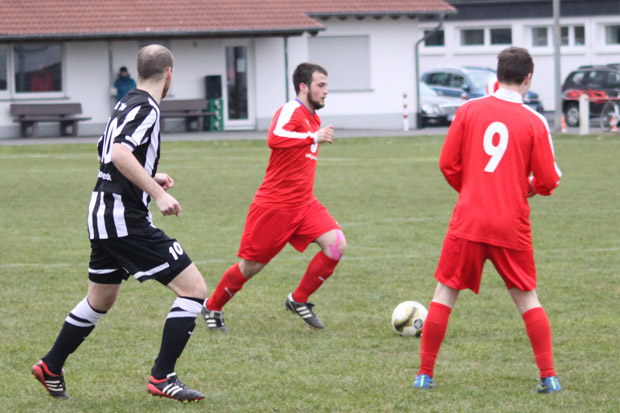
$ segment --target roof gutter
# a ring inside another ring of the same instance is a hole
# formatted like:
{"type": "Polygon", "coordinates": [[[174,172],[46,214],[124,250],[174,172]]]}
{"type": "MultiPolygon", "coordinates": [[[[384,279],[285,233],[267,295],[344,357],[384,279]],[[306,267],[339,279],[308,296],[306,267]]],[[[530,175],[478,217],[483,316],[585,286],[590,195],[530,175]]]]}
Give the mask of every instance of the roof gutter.
{"type": "Polygon", "coordinates": [[[315,36],[319,31],[327,30],[325,27],[298,27],[300,28],[278,29],[259,29],[212,31],[147,31],[94,33],[81,34],[79,33],[61,33],[5,35],[0,34],[0,42],[13,41],[40,41],[61,40],[65,41],[76,40],[108,40],[131,39],[168,38],[215,38],[248,37],[291,36],[302,36],[305,32],[315,36]]]}

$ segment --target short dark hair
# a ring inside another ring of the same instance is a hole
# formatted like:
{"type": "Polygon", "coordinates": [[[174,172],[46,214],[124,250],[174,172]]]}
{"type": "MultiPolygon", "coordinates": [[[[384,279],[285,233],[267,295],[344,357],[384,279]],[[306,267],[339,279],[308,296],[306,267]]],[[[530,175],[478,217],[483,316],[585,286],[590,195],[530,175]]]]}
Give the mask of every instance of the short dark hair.
{"type": "Polygon", "coordinates": [[[514,47],[509,47],[500,52],[498,56],[497,77],[500,82],[510,84],[522,84],[528,74],[533,73],[534,65],[533,60],[527,49],[513,46],[514,47]]]}
{"type": "Polygon", "coordinates": [[[172,53],[165,47],[161,45],[154,44],[143,47],[138,53],[137,66],[137,70],[139,78],[144,79],[157,78],[161,79],[168,68],[172,68],[174,60],[172,53]]]}
{"type": "Polygon", "coordinates": [[[324,68],[319,65],[311,63],[302,63],[297,66],[292,77],[296,94],[299,94],[300,88],[299,84],[303,83],[310,86],[313,76],[314,72],[318,72],[323,74],[327,76],[328,72],[324,68]]]}

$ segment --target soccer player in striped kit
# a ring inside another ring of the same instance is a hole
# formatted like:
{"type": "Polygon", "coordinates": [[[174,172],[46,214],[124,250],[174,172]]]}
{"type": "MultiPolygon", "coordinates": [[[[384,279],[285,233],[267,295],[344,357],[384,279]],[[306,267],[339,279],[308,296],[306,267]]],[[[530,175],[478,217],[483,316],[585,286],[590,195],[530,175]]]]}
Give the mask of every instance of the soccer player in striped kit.
{"type": "Polygon", "coordinates": [[[459,194],[444,242],[435,276],[438,282],[423,328],[420,352],[420,368],[413,388],[432,389],[435,362],[447,329],[449,318],[461,290],[469,289],[478,294],[483,266],[487,259],[491,261],[502,278],[518,310],[522,316],[540,374],[539,393],[556,392],[562,390],[554,369],[550,324],[547,315],[536,295],[536,275],[529,217],[530,210],[527,198],[537,194],[548,196],[558,184],[561,173],[555,161],[551,136],[546,118],[524,104],[523,99],[530,87],[534,65],[529,52],[524,48],[510,47],[498,54],[498,71],[499,89],[490,96],[472,100],[460,106],[446,137],[438,163],[446,180],[459,194]]]}
{"type": "Polygon", "coordinates": [[[198,401],[204,398],[202,394],[184,385],[175,374],[175,365],[194,329],[196,318],[207,295],[207,288],[203,277],[179,243],[154,226],[148,207],[152,198],[163,215],[179,215],[181,208],[177,200],[166,191],[175,184],[168,174],[157,172],[160,155],[160,120],[159,103],[166,95],[172,80],[173,56],[167,48],[159,45],[149,45],[140,50],[137,57],[138,83],[116,106],[98,145],[99,173],[88,211],[88,229],[91,245],[88,294],[69,314],[52,348],[32,369],[32,373],[54,398],[68,398],[62,368],[66,360],[93,330],[96,324],[113,305],[118,295],[121,283],[132,275],[141,282],[152,279],[170,288],[177,296],[165,322],[159,355],[156,359],[146,389],[151,395],[183,401],[198,401]]]}
{"type": "Polygon", "coordinates": [[[311,261],[297,288],[286,298],[285,308],[300,317],[312,329],[321,329],[325,326],[312,310],[313,304],[307,300],[334,271],[346,249],[346,242],[340,226],[314,195],[313,188],[319,146],[323,143],[332,143],[334,135],[332,126],[321,127],[321,121],[316,111],[324,106],[328,92],[327,71],[319,65],[302,62],[293,73],[293,81],[297,97],[280,108],[274,116],[268,134],[267,142],[272,152],[263,182],[257,191],[249,210],[238,255],[242,259],[226,271],[213,293],[206,302],[203,312],[208,328],[214,330],[227,331],[221,309],[243,286],[248,280],[264,268],[281,250],[288,243],[302,253],[311,242],[318,244],[320,250],[311,261]]]}

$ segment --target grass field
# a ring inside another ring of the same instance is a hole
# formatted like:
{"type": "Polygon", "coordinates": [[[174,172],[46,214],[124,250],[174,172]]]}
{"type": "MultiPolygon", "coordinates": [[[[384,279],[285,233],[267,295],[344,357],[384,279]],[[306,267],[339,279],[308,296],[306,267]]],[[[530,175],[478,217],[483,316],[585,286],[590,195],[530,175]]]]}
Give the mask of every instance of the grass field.
{"type": "MultiPolygon", "coordinates": [[[[145,384],[159,347],[161,328],[175,295],[155,282],[140,284],[133,278],[123,285],[118,301],[65,366],[69,401],[54,401],[30,375],[29,368],[50,348],[68,312],[86,294],[89,248],[86,226],[86,210],[97,169],[93,144],[0,147],[0,283],[0,367],[4,375],[0,393],[0,411],[134,412],[181,411],[244,412],[325,412],[458,411],[537,412],[541,411],[620,412],[620,352],[618,347],[620,287],[620,137],[613,135],[584,137],[563,135],[555,137],[556,158],[565,176],[552,198],[535,197],[531,201],[539,296],[550,318],[553,333],[556,369],[563,386],[561,394],[536,395],[537,370],[521,318],[491,265],[487,264],[479,297],[464,291],[453,312],[435,372],[436,388],[430,392],[414,391],[412,385],[418,366],[419,339],[399,337],[391,329],[390,314],[399,302],[412,299],[428,305],[435,285],[433,274],[456,195],[436,167],[442,136],[344,139],[320,150],[315,192],[341,224],[347,238],[348,252],[330,280],[311,298],[327,329],[317,332],[304,327],[300,319],[284,310],[285,296],[294,289],[317,247],[313,245],[302,255],[288,247],[225,307],[229,335],[208,332],[201,319],[176,369],[181,380],[206,394],[204,402],[189,405],[148,397],[145,384]]],[[[160,170],[169,173],[177,182],[171,193],[182,203],[181,217],[155,217],[156,224],[181,242],[213,289],[223,273],[234,261],[247,209],[263,175],[270,152],[263,141],[165,142],[160,170]]]]}

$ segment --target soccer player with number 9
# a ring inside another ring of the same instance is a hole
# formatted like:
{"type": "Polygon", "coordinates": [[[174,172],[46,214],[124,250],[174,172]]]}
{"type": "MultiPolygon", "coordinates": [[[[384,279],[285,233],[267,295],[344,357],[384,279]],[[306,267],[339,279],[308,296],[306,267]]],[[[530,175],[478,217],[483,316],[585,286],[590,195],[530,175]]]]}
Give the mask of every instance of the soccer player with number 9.
{"type": "Polygon", "coordinates": [[[429,389],[433,387],[433,375],[436,358],[447,329],[450,314],[462,289],[469,289],[478,294],[483,265],[487,259],[491,261],[502,278],[523,319],[540,373],[541,381],[537,388],[538,393],[557,392],[561,388],[554,369],[550,325],[546,314],[536,295],[536,274],[530,229],[528,197],[537,194],[549,196],[558,184],[561,173],[555,162],[551,136],[546,119],[523,103],[523,97],[530,88],[533,71],[533,60],[525,48],[509,47],[498,54],[498,70],[499,89],[492,95],[468,101],[459,108],[447,134],[438,164],[446,180],[459,194],[444,242],[435,277],[438,282],[422,332],[420,355],[420,368],[414,384],[414,388],[429,389]]]}

